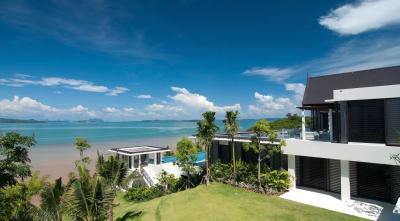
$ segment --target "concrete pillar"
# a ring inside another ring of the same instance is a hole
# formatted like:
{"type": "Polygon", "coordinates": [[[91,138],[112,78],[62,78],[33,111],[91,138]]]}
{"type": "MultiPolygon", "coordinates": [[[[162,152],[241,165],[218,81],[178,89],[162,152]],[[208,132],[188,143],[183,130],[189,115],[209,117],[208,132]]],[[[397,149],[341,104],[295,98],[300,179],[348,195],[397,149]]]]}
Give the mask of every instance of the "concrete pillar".
{"type": "Polygon", "coordinates": [[[157,165],[157,153],[154,153],[154,165],[157,165]]]}
{"type": "Polygon", "coordinates": [[[341,200],[343,201],[347,201],[351,199],[350,184],[350,176],[349,161],[343,160],[340,161],[341,173],[341,200]]]}
{"type": "Polygon", "coordinates": [[[288,172],[290,177],[291,183],[291,189],[295,189],[296,187],[296,168],[295,155],[288,155],[288,172]]]}
{"type": "Polygon", "coordinates": [[[138,155],[139,160],[138,163],[138,167],[140,170],[141,166],[141,155],[138,155]]]}
{"type": "Polygon", "coordinates": [[[306,140],[306,135],[305,120],[305,111],[303,108],[302,113],[302,140],[306,140]]]}
{"type": "Polygon", "coordinates": [[[329,108],[328,117],[328,124],[330,136],[330,142],[333,142],[333,123],[332,110],[333,109],[329,108]]]}

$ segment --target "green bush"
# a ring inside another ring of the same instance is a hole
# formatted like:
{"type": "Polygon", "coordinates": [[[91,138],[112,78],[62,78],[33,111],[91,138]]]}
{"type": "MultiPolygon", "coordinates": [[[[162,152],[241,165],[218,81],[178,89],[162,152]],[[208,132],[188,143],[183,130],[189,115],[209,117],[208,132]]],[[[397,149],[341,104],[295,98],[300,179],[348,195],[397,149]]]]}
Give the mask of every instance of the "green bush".
{"type": "Polygon", "coordinates": [[[129,201],[133,201],[137,202],[140,201],[144,201],[152,199],[159,197],[163,195],[163,191],[161,187],[160,186],[156,186],[154,187],[138,187],[132,188],[127,191],[124,196],[125,199],[129,201]]]}
{"type": "Polygon", "coordinates": [[[257,179],[257,168],[255,164],[249,164],[242,161],[237,161],[236,166],[236,182],[243,182],[245,183],[254,185],[256,183],[257,179]]]}
{"type": "Polygon", "coordinates": [[[213,180],[228,180],[230,179],[232,175],[232,171],[231,166],[230,164],[226,164],[222,163],[220,160],[216,160],[218,161],[214,163],[210,166],[210,174],[213,180]]]}
{"type": "Polygon", "coordinates": [[[261,183],[264,188],[267,189],[280,192],[288,190],[290,186],[290,178],[289,173],[285,170],[275,170],[261,174],[261,183]]]}

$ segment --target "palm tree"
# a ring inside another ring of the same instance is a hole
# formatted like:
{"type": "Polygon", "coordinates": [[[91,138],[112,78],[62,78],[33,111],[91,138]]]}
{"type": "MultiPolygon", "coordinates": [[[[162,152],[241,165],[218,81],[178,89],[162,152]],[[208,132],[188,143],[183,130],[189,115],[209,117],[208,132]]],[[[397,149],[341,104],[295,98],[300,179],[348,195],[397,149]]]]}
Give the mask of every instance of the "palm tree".
{"type": "MultiPolygon", "coordinates": [[[[98,154],[98,158],[96,166],[98,174],[102,177],[103,177],[107,184],[111,186],[111,189],[115,198],[117,190],[117,187],[122,185],[127,174],[127,168],[124,163],[113,156],[110,156],[105,162],[104,157],[104,156],[99,154],[99,151],[98,154]]],[[[113,207],[116,205],[112,205],[109,210],[109,220],[112,221],[113,219],[113,207]]]]}
{"type": "Polygon", "coordinates": [[[64,192],[64,186],[62,185],[62,181],[61,177],[56,180],[54,184],[49,184],[44,187],[40,195],[41,197],[41,204],[40,202],[41,213],[43,220],[47,220],[62,221],[62,209],[61,202],[62,196],[64,192]]]}
{"type": "Polygon", "coordinates": [[[218,130],[218,126],[215,123],[215,112],[207,111],[202,114],[203,118],[197,122],[197,137],[199,141],[200,145],[204,147],[206,155],[205,158],[206,173],[205,178],[207,186],[209,183],[209,172],[210,174],[209,167],[209,150],[211,147],[213,138],[218,130]]]}
{"type": "Polygon", "coordinates": [[[81,162],[77,164],[78,177],[72,178],[72,179],[63,199],[63,203],[69,216],[76,220],[93,221],[102,220],[106,220],[109,211],[112,206],[115,196],[110,186],[101,176],[95,175],[91,176],[84,163],[81,162]]]}
{"type": "Polygon", "coordinates": [[[238,124],[237,120],[239,113],[238,111],[227,111],[226,113],[225,120],[223,120],[223,122],[225,126],[225,131],[229,136],[231,140],[232,156],[233,174],[233,178],[237,177],[236,176],[236,168],[235,149],[235,144],[234,140],[235,136],[238,132],[239,128],[239,124],[238,124]]]}
{"type": "Polygon", "coordinates": [[[91,146],[87,141],[85,138],[81,137],[76,137],[75,140],[75,146],[78,151],[79,151],[82,163],[83,162],[88,162],[89,158],[83,158],[83,155],[84,151],[91,148],[91,146]]]}
{"type": "Polygon", "coordinates": [[[265,159],[269,158],[273,153],[281,151],[281,146],[285,145],[284,141],[278,144],[273,144],[277,136],[275,132],[271,129],[270,125],[267,120],[263,119],[256,122],[249,130],[255,134],[251,138],[251,143],[244,144],[244,148],[247,152],[247,150],[251,149],[258,155],[257,162],[257,183],[259,188],[261,189],[261,162],[265,159]],[[267,138],[270,144],[262,144],[261,142],[263,137],[267,138]],[[261,158],[262,153],[266,154],[261,158]]]}

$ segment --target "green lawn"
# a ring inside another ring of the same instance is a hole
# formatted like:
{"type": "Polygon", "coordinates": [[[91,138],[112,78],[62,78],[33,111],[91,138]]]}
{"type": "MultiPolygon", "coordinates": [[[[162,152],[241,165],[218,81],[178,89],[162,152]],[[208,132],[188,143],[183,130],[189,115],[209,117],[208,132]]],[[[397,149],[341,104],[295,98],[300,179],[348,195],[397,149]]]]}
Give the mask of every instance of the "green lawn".
{"type": "Polygon", "coordinates": [[[139,220],[149,220],[166,221],[171,220],[176,221],[199,220],[227,220],[231,221],[238,220],[250,220],[254,221],[258,220],[263,221],[269,220],[274,221],[282,220],[289,221],[294,220],[298,221],[309,220],[322,220],[326,221],[335,220],[364,220],[359,218],[330,211],[274,197],[249,192],[242,189],[222,184],[212,184],[209,186],[202,185],[193,189],[169,195],[145,202],[141,203],[135,203],[124,201],[122,192],[117,196],[117,202],[121,204],[115,210],[115,218],[130,210],[141,210],[143,213],[139,220]]]}

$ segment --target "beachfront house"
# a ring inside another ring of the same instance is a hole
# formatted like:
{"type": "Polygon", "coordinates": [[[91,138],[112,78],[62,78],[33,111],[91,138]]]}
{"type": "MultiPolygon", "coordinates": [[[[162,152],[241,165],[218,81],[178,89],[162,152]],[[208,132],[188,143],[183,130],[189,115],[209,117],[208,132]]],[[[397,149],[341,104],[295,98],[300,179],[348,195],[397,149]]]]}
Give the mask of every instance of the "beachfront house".
{"type": "Polygon", "coordinates": [[[178,167],[171,162],[163,162],[162,158],[165,153],[171,151],[171,150],[165,147],[160,147],[145,145],[138,145],[140,146],[135,146],[116,148],[109,149],[110,152],[114,153],[118,159],[123,161],[127,165],[129,172],[137,172],[142,175],[144,183],[148,186],[152,186],[158,183],[158,178],[160,174],[163,170],[179,178],[182,172],[179,167],[178,167]]]}
{"type": "MultiPolygon", "coordinates": [[[[115,154],[118,159],[123,161],[127,165],[129,172],[136,172],[142,176],[144,184],[148,186],[153,186],[158,184],[160,175],[164,171],[169,174],[173,174],[175,178],[180,178],[184,173],[180,167],[176,163],[177,159],[176,156],[165,156],[165,153],[171,151],[169,148],[164,147],[160,147],[145,145],[137,145],[139,146],[134,146],[108,149],[109,151],[115,154]]],[[[196,165],[200,166],[200,165],[204,164],[205,154],[204,152],[198,152],[197,155],[196,165]]]]}
{"type": "MultiPolygon", "coordinates": [[[[291,175],[293,185],[290,191],[282,197],[292,200],[375,220],[390,220],[394,206],[400,197],[400,166],[390,156],[400,153],[400,66],[322,76],[308,77],[302,104],[299,108],[302,112],[302,129],[288,133],[280,132],[279,137],[286,140],[286,147],[282,148],[282,154],[277,154],[265,163],[274,169],[281,168],[287,169],[291,175]],[[311,116],[311,125],[305,126],[305,116],[311,116]]],[[[219,159],[225,162],[232,162],[230,140],[225,134],[218,134],[214,139],[209,161],[214,162],[219,159]]],[[[250,134],[242,133],[235,138],[236,158],[248,162],[257,162],[254,153],[243,151],[243,143],[250,142],[250,134]]]]}

